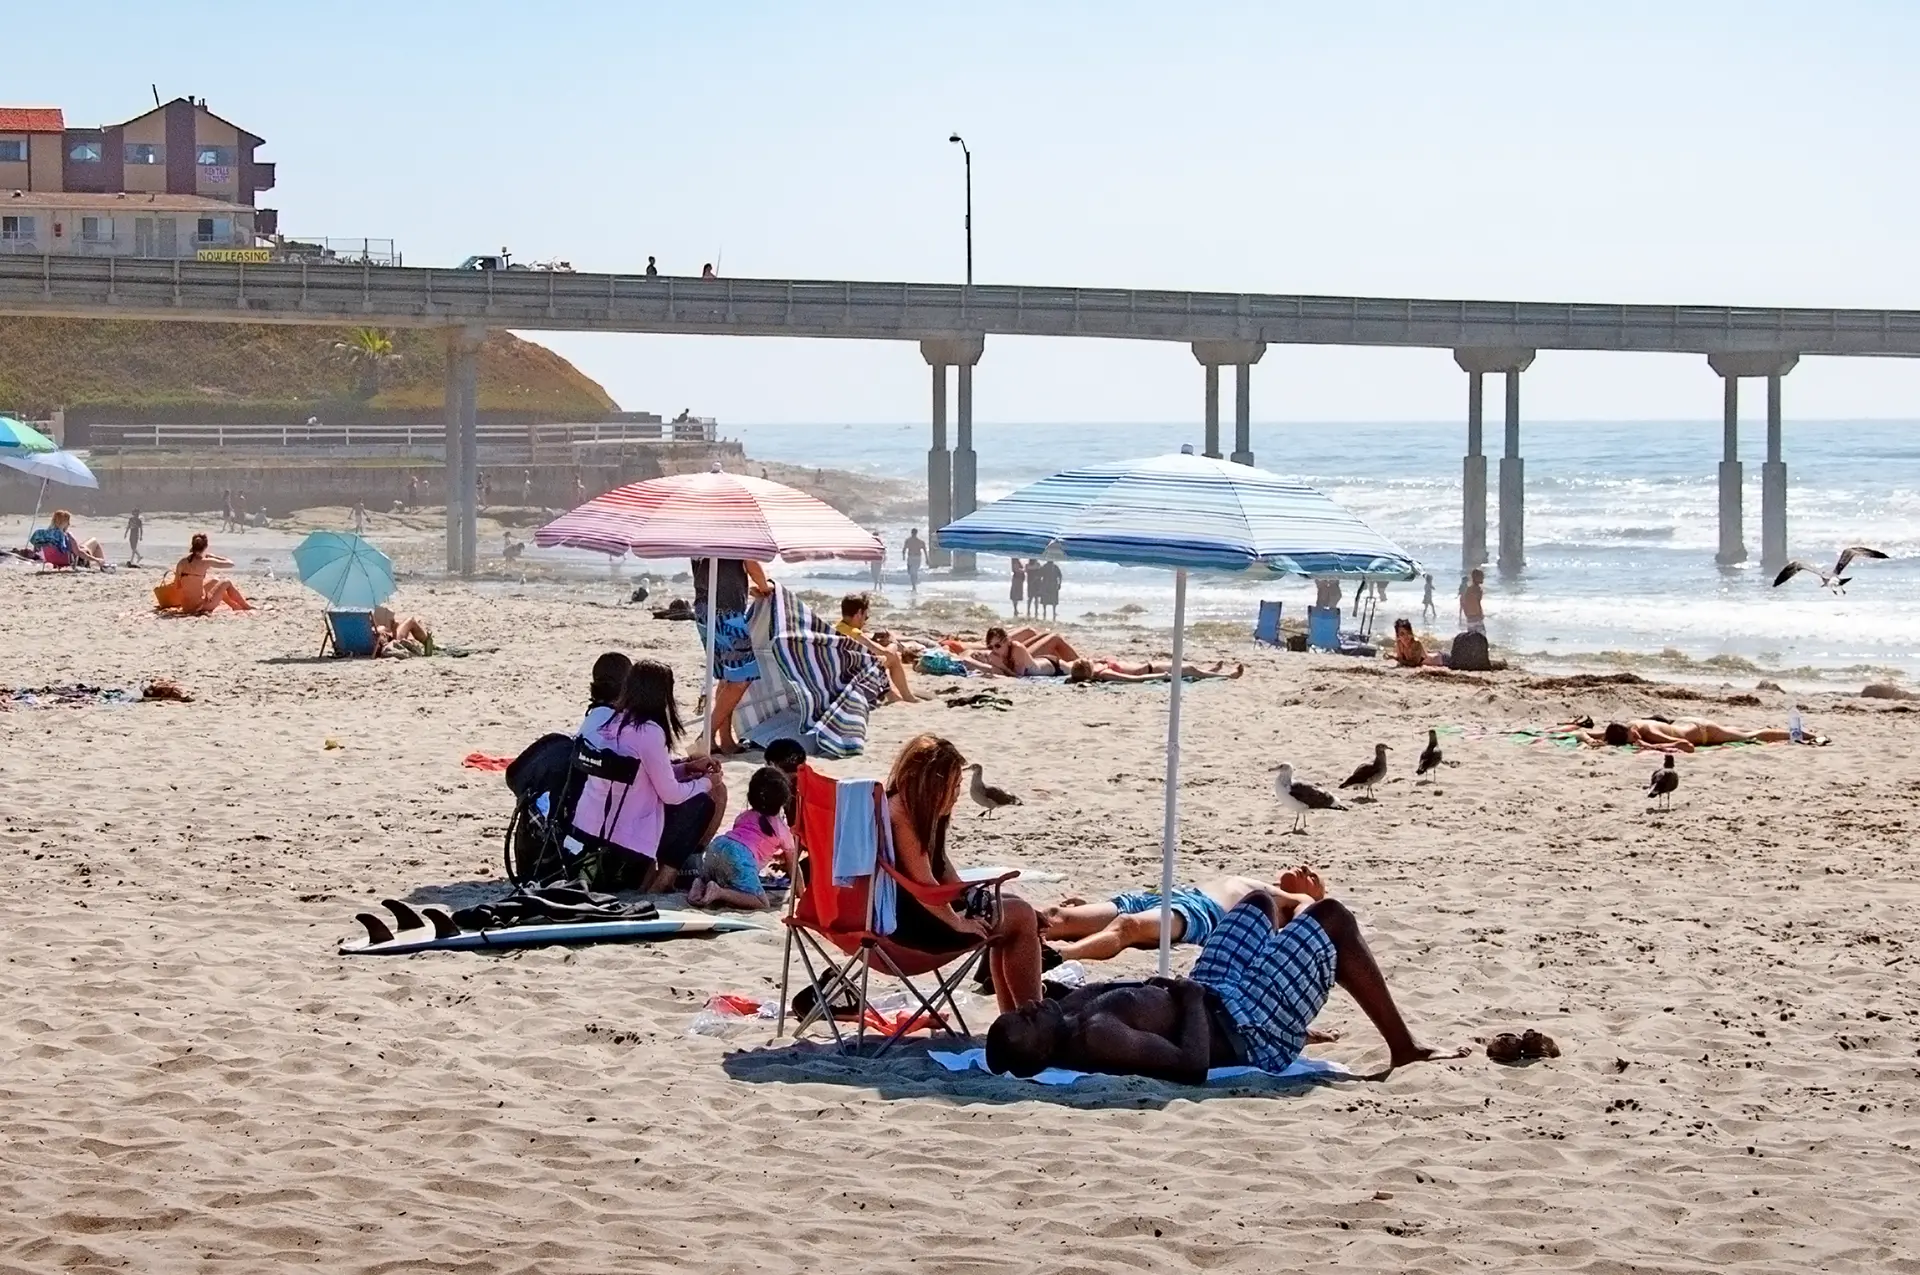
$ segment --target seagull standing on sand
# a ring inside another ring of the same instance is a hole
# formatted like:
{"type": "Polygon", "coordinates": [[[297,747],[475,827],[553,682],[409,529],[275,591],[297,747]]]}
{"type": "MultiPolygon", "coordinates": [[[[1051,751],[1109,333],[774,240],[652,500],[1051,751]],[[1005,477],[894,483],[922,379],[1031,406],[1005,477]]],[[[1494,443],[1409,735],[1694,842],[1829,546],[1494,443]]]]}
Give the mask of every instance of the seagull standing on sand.
{"type": "Polygon", "coordinates": [[[982,808],[985,815],[990,815],[1002,807],[1023,804],[1020,798],[999,788],[986,784],[983,777],[983,765],[976,763],[968,767],[971,774],[970,795],[973,801],[982,808]]]}
{"type": "Polygon", "coordinates": [[[1876,549],[1861,545],[1843,547],[1831,572],[1823,572],[1803,559],[1788,562],[1774,578],[1773,587],[1779,587],[1797,574],[1808,573],[1818,578],[1824,587],[1837,594],[1843,593],[1850,579],[1845,573],[1850,565],[1857,560],[1884,560],[1890,555],[1876,549]]]}
{"type": "Polygon", "coordinates": [[[1424,775],[1438,767],[1444,758],[1437,737],[1437,730],[1429,729],[1427,745],[1420,755],[1416,771],[1416,776],[1424,775]]]}
{"type": "Polygon", "coordinates": [[[1349,777],[1340,784],[1339,788],[1361,787],[1366,790],[1366,800],[1374,801],[1373,787],[1385,778],[1387,771],[1386,753],[1390,750],[1388,745],[1376,744],[1373,759],[1357,768],[1349,777]]]}
{"type": "Polygon", "coordinates": [[[1333,796],[1314,786],[1295,781],[1291,763],[1282,763],[1276,768],[1275,793],[1281,808],[1293,817],[1291,833],[1304,834],[1307,811],[1314,810],[1346,810],[1333,796]]]}
{"type": "Polygon", "coordinates": [[[1650,800],[1658,799],[1661,804],[1658,808],[1662,810],[1670,810],[1672,793],[1679,787],[1679,779],[1673,754],[1669,753],[1665,757],[1662,767],[1653,772],[1646,796],[1650,800]]]}

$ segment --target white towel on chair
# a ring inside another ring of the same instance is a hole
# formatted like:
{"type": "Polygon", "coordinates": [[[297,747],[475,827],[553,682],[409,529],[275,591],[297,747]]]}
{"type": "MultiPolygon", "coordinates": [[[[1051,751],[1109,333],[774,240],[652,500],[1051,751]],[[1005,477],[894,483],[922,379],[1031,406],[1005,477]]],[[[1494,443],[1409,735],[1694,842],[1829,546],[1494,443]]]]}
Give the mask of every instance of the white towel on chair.
{"type": "MultiPolygon", "coordinates": [[[[1253,1075],[1292,1079],[1350,1079],[1354,1074],[1342,1064],[1301,1055],[1282,1072],[1274,1073],[1250,1066],[1231,1066],[1210,1069],[1207,1078],[1209,1084],[1253,1075]]],[[[973,1070],[989,1072],[983,1047],[957,1052],[929,1051],[929,1057],[949,1071],[958,1072],[973,1070]]],[[[1048,1068],[1027,1079],[1040,1084],[1055,1086],[1070,1085],[1091,1074],[1062,1068],[1048,1068]]],[[[1015,1079],[1010,1073],[1001,1073],[1007,1078],[1015,1079]]]]}
{"type": "Polygon", "coordinates": [[[886,845],[886,861],[891,862],[891,836],[882,814],[886,808],[880,782],[868,779],[839,780],[836,785],[835,843],[833,854],[835,886],[849,886],[859,877],[872,876],[874,933],[890,936],[896,925],[896,888],[893,879],[880,870],[883,837],[886,845]]]}

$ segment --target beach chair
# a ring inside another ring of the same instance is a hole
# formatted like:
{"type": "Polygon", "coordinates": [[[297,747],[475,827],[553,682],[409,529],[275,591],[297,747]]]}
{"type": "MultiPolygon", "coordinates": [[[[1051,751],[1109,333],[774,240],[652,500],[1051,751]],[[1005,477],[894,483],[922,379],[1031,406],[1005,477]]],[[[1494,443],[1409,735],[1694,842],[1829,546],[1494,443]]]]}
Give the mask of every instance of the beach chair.
{"type": "Polygon", "coordinates": [[[326,657],[330,648],[334,655],[342,657],[372,657],[377,649],[371,611],[342,611],[330,610],[325,613],[325,632],[319,654],[326,657]]]}
{"type": "Polygon", "coordinates": [[[1331,608],[1314,606],[1308,609],[1308,646],[1310,650],[1335,651],[1340,650],[1340,611],[1337,607],[1331,608]]]}
{"type": "Polygon", "coordinates": [[[905,947],[886,937],[893,931],[893,903],[901,891],[929,910],[945,909],[969,889],[982,884],[991,887],[997,907],[1001,885],[1019,874],[1010,872],[981,882],[926,887],[896,872],[883,785],[875,780],[836,781],[803,765],[798,776],[796,836],[801,855],[800,870],[790,892],[785,925],[787,933],[776,1038],[785,1032],[795,953],[799,954],[813,1003],[795,1016],[794,1038],[824,1021],[839,1048],[862,1047],[870,1030],[883,1035],[881,1053],[924,1024],[953,1036],[972,1036],[954,997],[987,953],[985,940],[958,952],[929,953],[905,947]],[[875,972],[898,979],[910,998],[910,1013],[893,1024],[873,1008],[869,996],[870,978],[875,972]],[[852,848],[870,835],[874,862],[863,870],[852,848]],[[924,994],[914,980],[932,975],[934,986],[924,994]],[[843,821],[871,818],[871,827],[858,830],[843,821]],[[850,1031],[840,1020],[845,1016],[858,1021],[850,1031]]]}
{"type": "Polygon", "coordinates": [[[786,588],[776,585],[771,596],[755,600],[749,610],[749,629],[760,673],[736,712],[736,730],[761,748],[779,737],[800,739],[810,755],[837,759],[856,755],[863,751],[869,715],[885,698],[890,686],[885,666],[861,645],[836,633],[829,622],[786,588]]]}
{"type": "Polygon", "coordinates": [[[1284,645],[1281,635],[1281,624],[1282,602],[1275,600],[1262,600],[1259,604],[1259,612],[1253,635],[1255,643],[1276,646],[1284,645]]]}

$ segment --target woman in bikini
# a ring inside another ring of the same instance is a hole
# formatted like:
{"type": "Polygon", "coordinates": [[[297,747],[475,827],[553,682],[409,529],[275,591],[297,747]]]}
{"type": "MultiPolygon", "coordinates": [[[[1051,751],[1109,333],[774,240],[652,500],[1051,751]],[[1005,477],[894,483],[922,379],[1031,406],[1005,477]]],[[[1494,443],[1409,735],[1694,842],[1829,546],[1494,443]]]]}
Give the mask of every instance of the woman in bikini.
{"type": "MultiPolygon", "coordinates": [[[[1113,660],[1078,659],[1069,664],[1067,678],[1069,684],[1166,682],[1171,680],[1171,666],[1156,669],[1151,662],[1140,665],[1129,665],[1113,660]]],[[[1231,672],[1225,670],[1225,663],[1221,660],[1208,669],[1192,665],[1183,665],[1184,680],[1239,679],[1244,673],[1244,666],[1237,663],[1231,672]]]]}
{"type": "Polygon", "coordinates": [[[1048,677],[1066,675],[1068,664],[1082,657],[1073,647],[1058,635],[1025,628],[1017,630],[1011,635],[1003,627],[995,626],[986,631],[987,659],[994,671],[1002,675],[1018,677],[1048,677]]]}
{"type": "Polygon", "coordinates": [[[155,589],[156,601],[185,615],[207,615],[223,604],[237,611],[252,610],[251,605],[230,580],[208,574],[211,567],[232,568],[235,562],[209,552],[209,538],[206,533],[196,533],[191,537],[189,553],[175,564],[170,581],[155,589]]]}
{"type": "Polygon", "coordinates": [[[1706,719],[1678,719],[1670,722],[1653,719],[1635,719],[1624,723],[1612,721],[1599,731],[1574,726],[1568,733],[1591,746],[1633,746],[1653,751],[1690,753],[1699,748],[1737,743],[1774,743],[1790,741],[1790,733],[1786,729],[1768,728],[1752,731],[1738,731],[1706,719]]]}

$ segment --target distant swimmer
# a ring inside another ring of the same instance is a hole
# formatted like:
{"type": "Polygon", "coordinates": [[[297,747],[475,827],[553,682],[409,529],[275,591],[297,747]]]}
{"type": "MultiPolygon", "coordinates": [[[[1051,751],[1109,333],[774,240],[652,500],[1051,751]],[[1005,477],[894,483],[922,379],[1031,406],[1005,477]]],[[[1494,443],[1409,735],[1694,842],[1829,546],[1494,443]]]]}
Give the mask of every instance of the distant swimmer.
{"type": "Polygon", "coordinates": [[[1791,560],[1774,578],[1773,587],[1779,587],[1797,574],[1808,573],[1818,578],[1824,587],[1835,593],[1843,593],[1851,578],[1845,574],[1849,566],[1857,560],[1886,560],[1889,554],[1866,546],[1849,546],[1841,550],[1835,565],[1829,574],[1802,560],[1791,560]]]}

